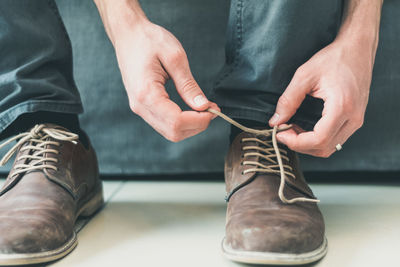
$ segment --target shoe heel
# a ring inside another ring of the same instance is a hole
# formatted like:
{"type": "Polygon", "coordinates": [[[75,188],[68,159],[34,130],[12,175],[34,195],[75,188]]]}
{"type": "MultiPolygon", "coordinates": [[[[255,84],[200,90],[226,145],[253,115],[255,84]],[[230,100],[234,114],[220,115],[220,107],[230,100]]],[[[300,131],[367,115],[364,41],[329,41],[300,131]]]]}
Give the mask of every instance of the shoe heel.
{"type": "Polygon", "coordinates": [[[89,217],[93,215],[97,211],[104,205],[103,190],[101,186],[97,193],[81,208],[81,209],[79,213],[79,217],[89,217]]]}

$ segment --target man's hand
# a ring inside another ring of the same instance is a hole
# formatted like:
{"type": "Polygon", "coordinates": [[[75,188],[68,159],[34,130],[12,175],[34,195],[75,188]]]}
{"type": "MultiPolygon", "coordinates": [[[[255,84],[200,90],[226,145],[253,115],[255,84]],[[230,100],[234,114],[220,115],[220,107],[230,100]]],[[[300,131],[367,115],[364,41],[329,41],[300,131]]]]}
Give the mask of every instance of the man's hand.
{"type": "Polygon", "coordinates": [[[322,117],[316,124],[313,131],[306,132],[297,126],[290,130],[278,133],[277,137],[279,141],[285,144],[291,149],[303,153],[321,157],[329,157],[335,150],[337,144],[343,145],[354,132],[362,126],[365,112],[367,106],[373,66],[377,44],[381,4],[381,0],[374,0],[374,6],[368,1],[358,1],[349,0],[346,15],[340,31],[335,41],[320,51],[298,69],[289,85],[278,101],[276,112],[269,122],[271,126],[284,124],[293,116],[307,95],[322,99],[324,103],[322,117]]]}
{"type": "Polygon", "coordinates": [[[218,106],[208,100],[192,76],[186,54],[180,42],[169,32],[163,28],[150,22],[144,14],[136,0],[128,1],[104,1],[98,0],[96,2],[103,20],[106,30],[115,48],[119,66],[132,111],[139,115],[157,131],[170,141],[177,142],[206,130],[214,115],[204,110],[210,107],[219,110],[218,106]],[[170,100],[164,86],[170,77],[174,82],[175,86],[182,99],[195,111],[182,111],[177,104],[170,100]]]}

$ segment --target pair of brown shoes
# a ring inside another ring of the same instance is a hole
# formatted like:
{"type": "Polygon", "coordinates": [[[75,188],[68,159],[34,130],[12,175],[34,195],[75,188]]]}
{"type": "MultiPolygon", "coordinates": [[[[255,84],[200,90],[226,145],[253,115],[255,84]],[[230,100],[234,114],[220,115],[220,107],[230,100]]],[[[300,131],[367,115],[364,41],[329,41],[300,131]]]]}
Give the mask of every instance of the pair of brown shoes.
{"type": "MultiPolygon", "coordinates": [[[[17,152],[15,162],[0,193],[0,265],[19,265],[46,262],[58,259],[69,253],[78,244],[74,228],[78,216],[90,216],[103,205],[102,185],[99,176],[96,156],[90,144],[86,147],[79,141],[78,136],[59,126],[48,124],[34,126],[30,131],[17,136],[18,142],[3,159],[2,164],[17,152]]],[[[296,154],[283,146],[279,149],[283,161],[280,165],[269,138],[243,132],[237,136],[231,147],[226,159],[225,172],[228,206],[227,213],[226,236],[223,242],[223,252],[229,258],[238,262],[268,264],[303,264],[318,260],[326,254],[327,245],[324,235],[324,222],[316,203],[303,201],[315,198],[299,170],[296,154]],[[301,200],[291,204],[286,204],[294,198],[301,200]],[[282,189],[282,181],[286,186],[282,189]],[[280,177],[283,169],[284,176],[280,177]]]]}

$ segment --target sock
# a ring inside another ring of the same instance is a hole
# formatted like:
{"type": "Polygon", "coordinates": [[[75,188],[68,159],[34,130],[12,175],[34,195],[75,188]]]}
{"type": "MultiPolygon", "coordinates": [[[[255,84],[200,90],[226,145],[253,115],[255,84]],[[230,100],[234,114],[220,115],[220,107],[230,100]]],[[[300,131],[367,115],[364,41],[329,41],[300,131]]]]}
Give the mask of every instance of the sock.
{"type": "MultiPolygon", "coordinates": [[[[236,121],[245,126],[251,128],[255,128],[268,129],[270,128],[268,124],[269,123],[264,123],[257,121],[240,119],[236,119],[236,121]]],[[[230,138],[230,143],[232,143],[236,137],[236,136],[242,132],[243,131],[235,126],[231,125],[230,138]]]]}
{"type": "Polygon", "coordinates": [[[0,141],[11,136],[16,135],[23,132],[29,131],[34,125],[44,123],[52,123],[63,127],[79,135],[79,138],[85,147],[88,147],[89,142],[86,136],[82,131],[80,127],[78,116],[77,114],[72,114],[55,112],[41,111],[35,112],[22,114],[14,121],[4,130],[0,134],[0,141]]]}

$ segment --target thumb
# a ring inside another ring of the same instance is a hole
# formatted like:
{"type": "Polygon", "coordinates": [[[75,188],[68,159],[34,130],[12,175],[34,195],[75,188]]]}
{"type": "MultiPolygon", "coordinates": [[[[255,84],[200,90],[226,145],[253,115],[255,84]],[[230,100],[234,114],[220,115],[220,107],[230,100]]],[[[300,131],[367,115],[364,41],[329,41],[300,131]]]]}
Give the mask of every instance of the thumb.
{"type": "Polygon", "coordinates": [[[269,124],[271,127],[285,123],[294,115],[307,95],[311,90],[311,84],[307,78],[304,78],[304,75],[299,74],[299,71],[296,72],[290,83],[284,92],[279,99],[277,105],[276,110],[274,114],[269,121],[269,124]]]}
{"type": "Polygon", "coordinates": [[[187,105],[189,105],[193,109],[198,111],[202,111],[208,108],[212,103],[208,100],[203,92],[195,80],[191,72],[186,54],[183,49],[179,53],[175,53],[170,57],[166,56],[165,60],[161,59],[163,66],[173,81],[178,92],[187,105]]]}

